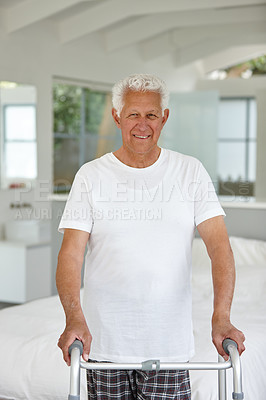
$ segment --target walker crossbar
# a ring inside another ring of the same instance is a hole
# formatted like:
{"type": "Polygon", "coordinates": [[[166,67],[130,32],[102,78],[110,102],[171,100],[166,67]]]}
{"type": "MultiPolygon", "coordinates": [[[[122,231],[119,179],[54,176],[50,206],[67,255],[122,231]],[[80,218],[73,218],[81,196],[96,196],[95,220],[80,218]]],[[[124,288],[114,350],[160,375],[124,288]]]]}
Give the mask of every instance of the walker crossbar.
{"type": "Polygon", "coordinates": [[[80,368],[92,370],[96,369],[101,370],[160,370],[218,370],[218,382],[219,400],[227,400],[226,387],[226,369],[233,368],[233,386],[234,390],[232,394],[232,399],[242,400],[244,396],[242,389],[242,374],[240,358],[237,348],[237,344],[230,339],[226,339],[223,343],[223,347],[226,353],[229,354],[229,360],[225,361],[220,355],[218,358],[218,362],[200,362],[176,363],[160,362],[160,360],[148,360],[141,363],[115,363],[105,362],[91,363],[80,360],[80,357],[83,351],[83,347],[81,342],[77,340],[70,346],[69,351],[71,358],[70,381],[70,392],[68,400],[80,400],[80,368]]]}
{"type": "MultiPolygon", "coordinates": [[[[211,362],[202,362],[170,363],[160,363],[160,370],[219,370],[228,369],[232,367],[231,361],[223,363],[211,362]]],[[[96,369],[99,370],[107,370],[105,369],[114,370],[158,370],[157,366],[158,360],[152,360],[153,362],[150,368],[143,368],[143,363],[102,363],[98,362],[95,366],[95,362],[91,363],[80,361],[81,368],[92,370],[96,369]]]]}

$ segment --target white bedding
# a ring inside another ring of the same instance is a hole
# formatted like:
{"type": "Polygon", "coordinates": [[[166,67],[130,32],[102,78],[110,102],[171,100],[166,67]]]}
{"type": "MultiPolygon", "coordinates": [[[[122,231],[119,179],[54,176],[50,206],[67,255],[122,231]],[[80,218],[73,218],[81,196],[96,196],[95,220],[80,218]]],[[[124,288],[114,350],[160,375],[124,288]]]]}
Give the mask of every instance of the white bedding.
{"type": "MultiPolygon", "coordinates": [[[[54,296],[0,311],[0,399],[33,400],[60,400],[67,399],[69,382],[69,369],[64,363],[60,351],[57,347],[57,340],[64,327],[64,315],[58,297],[54,296]]],[[[235,256],[237,268],[237,288],[232,310],[232,322],[240,329],[244,331],[246,338],[246,351],[241,358],[243,369],[243,383],[246,400],[263,400],[266,396],[266,342],[265,338],[266,330],[266,242],[236,238],[231,238],[231,243],[235,256]]],[[[196,355],[193,360],[204,361],[217,361],[217,354],[211,342],[210,325],[212,306],[212,291],[211,286],[210,263],[204,245],[200,239],[195,239],[193,250],[193,300],[194,328],[196,347],[196,355]]],[[[217,371],[191,371],[192,393],[192,400],[217,400],[217,371]]],[[[231,369],[227,372],[228,380],[228,399],[231,399],[232,387],[231,369]]],[[[81,399],[85,400],[85,371],[83,371],[81,399]]]]}

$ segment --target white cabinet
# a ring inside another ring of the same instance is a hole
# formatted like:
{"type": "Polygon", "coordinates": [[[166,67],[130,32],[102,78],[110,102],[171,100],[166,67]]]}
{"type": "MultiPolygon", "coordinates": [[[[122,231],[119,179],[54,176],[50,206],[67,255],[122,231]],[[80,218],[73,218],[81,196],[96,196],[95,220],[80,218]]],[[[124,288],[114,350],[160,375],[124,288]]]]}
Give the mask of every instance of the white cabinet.
{"type": "Polygon", "coordinates": [[[20,303],[51,295],[51,249],[49,243],[40,243],[30,244],[2,241],[0,244],[0,302],[20,303]]]}

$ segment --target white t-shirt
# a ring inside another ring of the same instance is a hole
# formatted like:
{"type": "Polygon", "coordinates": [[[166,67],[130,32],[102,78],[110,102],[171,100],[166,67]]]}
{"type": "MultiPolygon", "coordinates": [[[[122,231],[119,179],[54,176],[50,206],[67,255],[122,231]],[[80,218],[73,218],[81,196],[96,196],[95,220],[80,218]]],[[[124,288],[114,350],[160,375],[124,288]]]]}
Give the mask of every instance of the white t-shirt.
{"type": "Polygon", "coordinates": [[[76,175],[58,230],[63,232],[66,227],[91,232],[85,264],[83,309],[92,338],[90,359],[118,362],[141,362],[148,359],[159,359],[163,362],[186,362],[194,355],[194,344],[192,327],[191,270],[191,249],[196,226],[207,219],[225,214],[219,203],[209,176],[199,161],[192,157],[161,148],[160,156],[154,164],[145,168],[135,168],[125,165],[116,158],[113,153],[109,153],[82,166],[76,175]]]}

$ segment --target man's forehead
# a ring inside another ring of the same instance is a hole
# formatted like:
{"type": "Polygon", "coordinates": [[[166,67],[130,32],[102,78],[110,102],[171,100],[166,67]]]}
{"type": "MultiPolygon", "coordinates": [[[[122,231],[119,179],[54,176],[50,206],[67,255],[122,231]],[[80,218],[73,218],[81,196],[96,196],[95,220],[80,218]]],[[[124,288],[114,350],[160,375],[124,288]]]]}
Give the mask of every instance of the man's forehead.
{"type": "Polygon", "coordinates": [[[147,107],[153,110],[158,109],[156,110],[161,109],[161,101],[160,94],[156,92],[136,92],[130,91],[125,94],[124,99],[124,106],[128,108],[136,107],[136,108],[145,106],[145,108],[147,107]]]}
{"type": "Polygon", "coordinates": [[[149,97],[160,98],[160,93],[155,91],[142,91],[127,90],[124,94],[124,98],[142,98],[149,97]]]}

